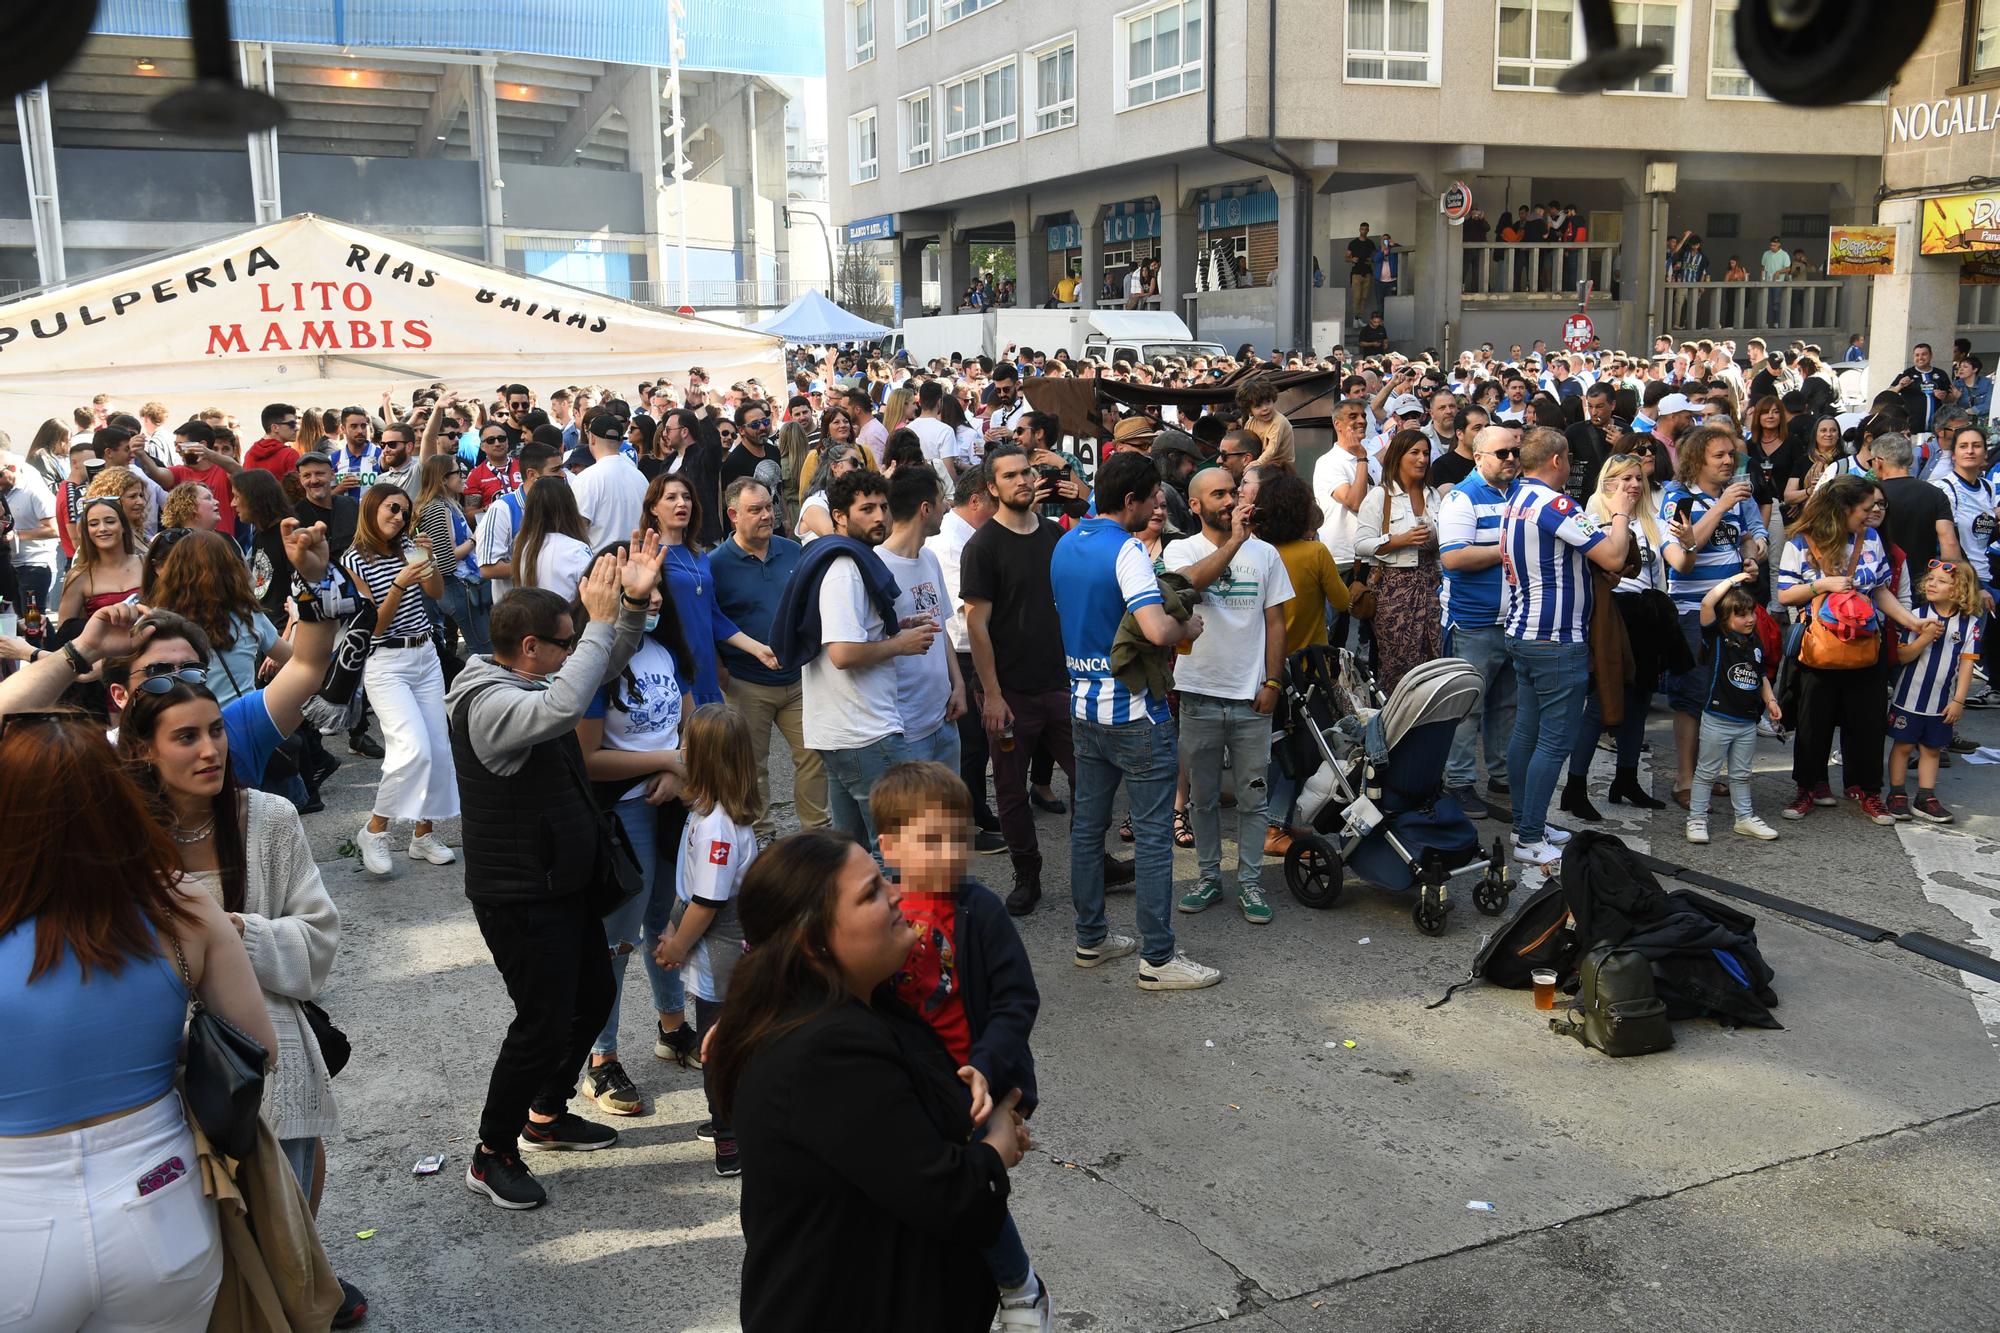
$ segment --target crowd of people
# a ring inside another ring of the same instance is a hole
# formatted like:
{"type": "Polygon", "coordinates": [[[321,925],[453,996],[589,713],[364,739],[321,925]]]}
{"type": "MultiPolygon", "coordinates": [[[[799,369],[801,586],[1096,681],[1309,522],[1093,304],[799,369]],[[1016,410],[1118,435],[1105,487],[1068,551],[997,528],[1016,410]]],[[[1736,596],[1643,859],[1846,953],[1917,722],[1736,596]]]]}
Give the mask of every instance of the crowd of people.
{"type": "MultiPolygon", "coordinates": [[[[1549,867],[1570,835],[1550,820],[1597,821],[1591,757],[1615,753],[1607,800],[1664,810],[1640,775],[1649,710],[1672,714],[1671,793],[1691,842],[1708,842],[1714,797],[1728,795],[1735,834],[1774,839],[1749,786],[1759,743],[1791,745],[1792,821],[1829,806],[1836,739],[1846,799],[1866,821],[1952,820],[1935,787],[1964,708],[1987,705],[1996,507],[1979,360],[1960,347],[1948,372],[1925,348],[1866,411],[1844,413],[1820,349],[1661,341],[1649,354],[1482,347],[1441,357],[1238,355],[1118,366],[1024,349],[910,365],[843,349],[798,349],[783,384],[712,384],[699,369],[624,387],[429,389],[333,410],[271,403],[252,443],[226,413],[123,412],[105,395],[0,459],[0,594],[18,614],[0,644],[0,800],[29,827],[65,830],[0,868],[0,1060],[24,1075],[0,1091],[0,1222],[49,1218],[36,1318],[205,1326],[225,1245],[191,1171],[198,1149],[172,1088],[183,1010],[195,995],[269,1053],[262,1116],[303,1197],[317,1203],[338,1118],[338,1029],[316,1003],[338,961],[341,916],[305,842],[339,739],[382,766],[352,848],[369,876],[394,876],[399,859],[462,867],[471,911],[515,1012],[493,1064],[465,1186],[506,1210],[547,1200],[523,1154],[612,1147],[617,1130],[570,1108],[631,1117],[649,1102],[621,1053],[621,989],[635,951],[651,991],[653,1055],[702,1076],[716,1174],[743,1177],[745,1328],[817,1328],[821,1311],[869,1301],[868,1326],[1050,1329],[1055,1304],[1007,1210],[1007,1174],[1033,1142],[1035,977],[1012,916],[1041,910],[1044,815],[1066,816],[1074,965],[1127,964],[1142,991],[1199,990],[1224,978],[1180,947],[1174,921],[1229,900],[1248,927],[1274,922],[1264,868],[1291,848],[1301,775],[1275,755],[1292,655],[1314,644],[1352,648],[1385,694],[1424,661],[1462,657],[1487,683],[1448,760],[1445,791],[1471,816],[1509,823],[1515,860],[1549,867]],[[1023,382],[1074,378],[1206,391],[1131,410],[1100,394],[1085,424],[1034,408],[1023,382]],[[1323,371],[1338,387],[1324,424],[1282,412],[1281,371],[1323,371]],[[790,755],[796,833],[784,838],[769,776],[774,733],[790,755]],[[52,1182],[78,1164],[113,1187],[84,1201],[52,1182]],[[972,878],[977,856],[1006,854],[1004,899],[972,878]],[[858,1151],[884,1166],[881,1189],[841,1165],[858,1151]],[[67,1054],[83,1039],[104,1053],[84,1078],[67,1054]],[[149,1209],[103,1203],[138,1178],[149,1209]],[[1132,893],[1130,934],[1112,923],[1114,891],[1132,893]],[[1194,879],[1176,884],[1174,850],[1194,850],[1194,879]]],[[[345,1283],[336,1327],[361,1319],[367,1300],[345,1283]]]]}

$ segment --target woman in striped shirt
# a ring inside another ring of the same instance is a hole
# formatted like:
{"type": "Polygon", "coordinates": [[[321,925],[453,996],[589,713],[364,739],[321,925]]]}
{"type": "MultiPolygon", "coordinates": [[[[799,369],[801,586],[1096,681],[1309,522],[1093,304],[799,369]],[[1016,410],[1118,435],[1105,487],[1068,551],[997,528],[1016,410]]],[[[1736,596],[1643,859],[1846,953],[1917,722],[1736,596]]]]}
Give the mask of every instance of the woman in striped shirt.
{"type": "Polygon", "coordinates": [[[368,699],[383,723],[386,754],[371,817],[356,838],[365,869],[381,876],[393,871],[388,832],[391,819],[415,820],[409,855],[440,865],[453,863],[456,855],[433,833],[434,819],[455,817],[460,811],[455,776],[445,720],[443,674],[432,638],[432,618],[423,593],[435,598],[443,593],[443,575],[432,560],[430,539],[420,533],[411,539],[413,501],[398,486],[379,482],[363,494],[354,542],[339,562],[363,595],[375,605],[377,620],[362,680],[368,699]]]}

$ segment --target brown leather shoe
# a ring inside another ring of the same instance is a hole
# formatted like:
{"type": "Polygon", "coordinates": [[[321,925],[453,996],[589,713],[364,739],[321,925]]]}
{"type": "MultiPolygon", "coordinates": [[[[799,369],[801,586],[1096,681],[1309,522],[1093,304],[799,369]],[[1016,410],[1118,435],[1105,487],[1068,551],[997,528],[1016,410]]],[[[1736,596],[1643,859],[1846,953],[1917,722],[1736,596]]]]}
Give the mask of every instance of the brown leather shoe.
{"type": "Polygon", "coordinates": [[[1269,826],[1264,843],[1264,853],[1268,856],[1282,856],[1287,853],[1293,841],[1293,836],[1289,830],[1269,826]]]}

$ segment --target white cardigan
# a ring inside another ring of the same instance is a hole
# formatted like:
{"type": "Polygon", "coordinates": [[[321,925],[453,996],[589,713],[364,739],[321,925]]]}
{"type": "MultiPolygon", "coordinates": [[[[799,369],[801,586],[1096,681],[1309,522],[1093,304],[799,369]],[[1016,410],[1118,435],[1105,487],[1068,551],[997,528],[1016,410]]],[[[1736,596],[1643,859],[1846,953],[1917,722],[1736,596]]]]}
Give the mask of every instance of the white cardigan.
{"type": "MultiPolygon", "coordinates": [[[[1389,522],[1385,531],[1383,522],[1385,486],[1377,486],[1369,490],[1356,514],[1355,550],[1358,557],[1391,567],[1417,567],[1424,548],[1415,546],[1384,549],[1383,542],[1388,538],[1409,531],[1417,522],[1409,493],[1398,487],[1388,493],[1389,522]]],[[[1421,492],[1425,502],[1423,519],[1436,532],[1439,495],[1433,487],[1425,486],[1421,492]]]]}
{"type": "MultiPolygon", "coordinates": [[[[246,866],[243,940],[279,1040],[275,1068],[267,1075],[261,1113],[279,1140],[326,1137],[338,1131],[337,1114],[326,1064],[298,1002],[316,997],[325,984],[337,950],[340,918],[322,879],[294,805],[280,796],[249,790],[245,834],[246,866]]],[[[187,877],[221,902],[221,875],[212,872],[191,872],[187,877]]]]}

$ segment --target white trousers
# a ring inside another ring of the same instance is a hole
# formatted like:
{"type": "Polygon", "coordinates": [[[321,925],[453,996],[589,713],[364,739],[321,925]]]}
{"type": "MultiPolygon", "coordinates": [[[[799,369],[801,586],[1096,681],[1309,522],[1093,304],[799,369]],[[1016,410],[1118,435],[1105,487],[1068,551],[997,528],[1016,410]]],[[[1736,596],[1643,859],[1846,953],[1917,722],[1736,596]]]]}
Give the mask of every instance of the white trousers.
{"type": "Polygon", "coordinates": [[[194,1144],[177,1093],[171,1093],[145,1108],[105,1124],[53,1136],[0,1138],[0,1330],[44,1333],[200,1332],[207,1326],[223,1272],[223,1257],[215,1205],[202,1191],[194,1144]],[[141,1196],[140,1185],[176,1177],[141,1196]]]}
{"type": "Polygon", "coordinates": [[[363,681],[369,703],[383,726],[385,758],[372,813],[383,818],[415,821],[444,819],[459,815],[460,808],[447,728],[442,671],[434,648],[426,644],[413,647],[377,647],[371,652],[364,669],[363,681]]]}

